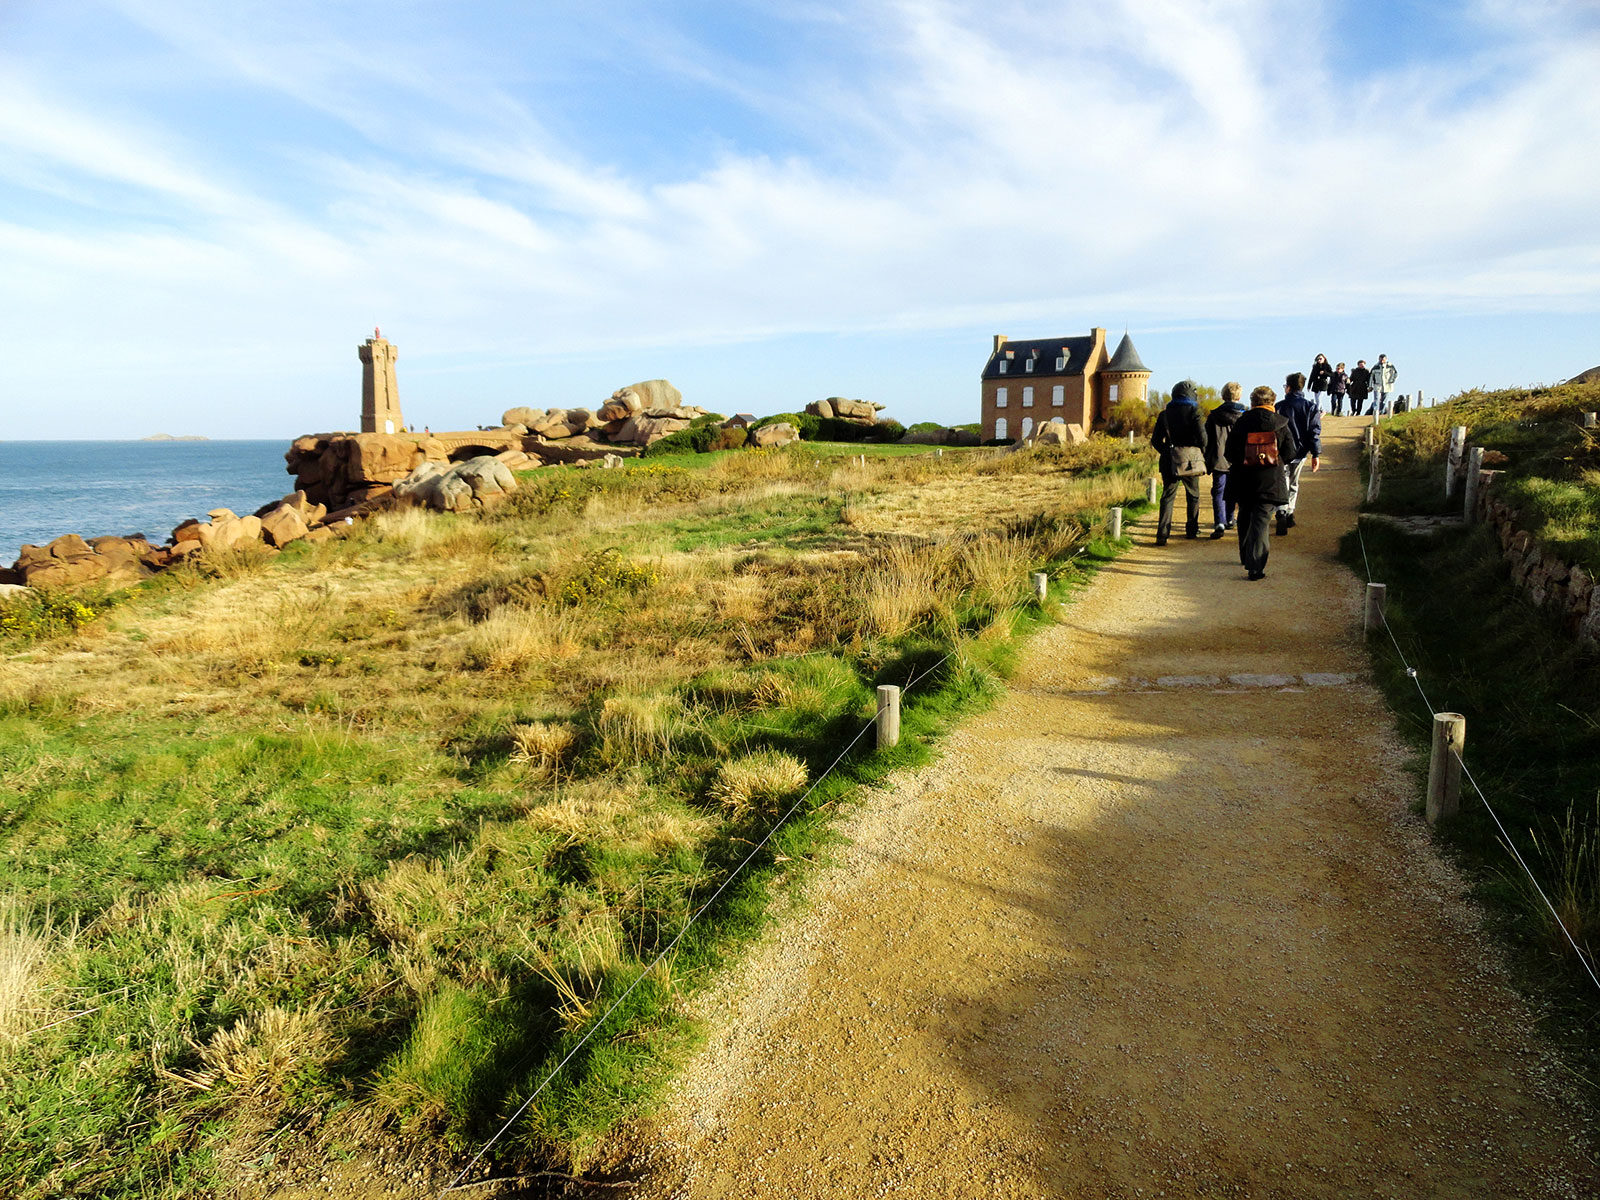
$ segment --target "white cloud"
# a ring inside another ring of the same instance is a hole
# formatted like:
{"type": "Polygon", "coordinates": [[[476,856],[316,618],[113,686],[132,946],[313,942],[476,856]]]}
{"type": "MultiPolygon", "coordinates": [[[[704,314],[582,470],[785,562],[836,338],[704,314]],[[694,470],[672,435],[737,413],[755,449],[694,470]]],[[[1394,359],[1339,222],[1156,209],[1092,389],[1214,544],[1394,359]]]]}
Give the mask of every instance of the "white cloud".
{"type": "Polygon", "coordinates": [[[658,345],[811,331],[953,327],[982,322],[1166,321],[1294,313],[1596,306],[1600,175],[1588,150],[1600,140],[1596,33],[1574,16],[1541,23],[1485,0],[1470,11],[1500,39],[1471,64],[1444,61],[1333,88],[1337,65],[1312,59],[1327,12],[1308,0],[1125,0],[1114,6],[892,3],[807,11],[798,19],[851,47],[849,80],[829,62],[784,63],[763,87],[761,66],[725,46],[696,63],[693,30],[662,28],[659,16],[630,29],[631,50],[673,78],[680,107],[705,88],[753,113],[756,129],[779,128],[778,149],[687,137],[647,166],[619,161],[605,130],[559,139],[549,96],[520,95],[518,80],[480,77],[463,29],[445,50],[366,39],[336,12],[256,9],[222,19],[208,9],[129,0],[129,12],[191,60],[198,81],[247,80],[255,103],[289,105],[301,134],[288,146],[272,126],[196,124],[46,83],[47,67],[0,72],[0,175],[21,196],[71,198],[0,222],[0,310],[9,328],[0,394],[74,384],[62,357],[87,315],[110,324],[108,353],[157,374],[163,361],[255,362],[308,371],[374,320],[413,331],[436,352],[516,361],[619,341],[658,345]]]}

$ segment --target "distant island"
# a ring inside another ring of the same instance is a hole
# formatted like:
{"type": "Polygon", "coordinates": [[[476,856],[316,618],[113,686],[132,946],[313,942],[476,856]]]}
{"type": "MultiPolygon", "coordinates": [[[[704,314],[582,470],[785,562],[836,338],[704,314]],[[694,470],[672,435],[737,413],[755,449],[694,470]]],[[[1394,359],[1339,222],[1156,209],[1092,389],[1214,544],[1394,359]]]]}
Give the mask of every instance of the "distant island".
{"type": "Polygon", "coordinates": [[[205,436],[193,435],[176,436],[164,433],[159,433],[139,439],[146,442],[204,442],[210,440],[205,436]]]}

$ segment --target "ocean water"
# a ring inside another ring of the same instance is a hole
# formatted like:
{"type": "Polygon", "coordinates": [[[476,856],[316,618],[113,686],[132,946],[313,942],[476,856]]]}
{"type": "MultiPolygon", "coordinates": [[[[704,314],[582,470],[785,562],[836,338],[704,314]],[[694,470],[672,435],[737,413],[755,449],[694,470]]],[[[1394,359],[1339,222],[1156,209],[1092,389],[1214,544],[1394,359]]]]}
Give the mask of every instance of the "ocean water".
{"type": "Polygon", "coordinates": [[[204,519],[207,510],[224,506],[244,515],[292,490],[293,478],[286,473],[284,457],[289,441],[146,442],[142,441],[42,441],[0,442],[0,566],[10,566],[24,543],[43,544],[63,534],[76,533],[85,537],[145,533],[153,543],[163,544],[174,527],[188,516],[204,519]]]}

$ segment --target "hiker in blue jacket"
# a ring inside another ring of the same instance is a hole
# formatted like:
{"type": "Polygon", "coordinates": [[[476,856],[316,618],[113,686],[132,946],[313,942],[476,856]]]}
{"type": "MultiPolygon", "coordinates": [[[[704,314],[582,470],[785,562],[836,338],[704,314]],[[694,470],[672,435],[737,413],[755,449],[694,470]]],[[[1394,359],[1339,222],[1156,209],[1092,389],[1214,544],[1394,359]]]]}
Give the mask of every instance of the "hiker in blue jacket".
{"type": "Polygon", "coordinates": [[[1277,509],[1276,533],[1284,537],[1295,524],[1295,513],[1302,469],[1309,458],[1313,474],[1320,469],[1321,412],[1319,406],[1304,395],[1306,376],[1295,372],[1285,379],[1285,397],[1276,404],[1276,412],[1287,421],[1297,447],[1297,457],[1284,465],[1287,484],[1287,501],[1277,509]]]}

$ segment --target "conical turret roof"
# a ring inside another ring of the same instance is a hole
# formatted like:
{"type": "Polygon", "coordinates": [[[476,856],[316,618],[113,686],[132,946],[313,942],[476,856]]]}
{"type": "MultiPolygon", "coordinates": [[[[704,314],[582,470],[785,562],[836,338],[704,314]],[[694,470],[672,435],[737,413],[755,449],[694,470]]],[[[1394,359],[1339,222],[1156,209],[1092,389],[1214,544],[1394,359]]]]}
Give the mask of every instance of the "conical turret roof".
{"type": "Polygon", "coordinates": [[[1149,370],[1142,361],[1128,334],[1126,332],[1104,370],[1114,372],[1142,372],[1148,374],[1149,370]]]}

